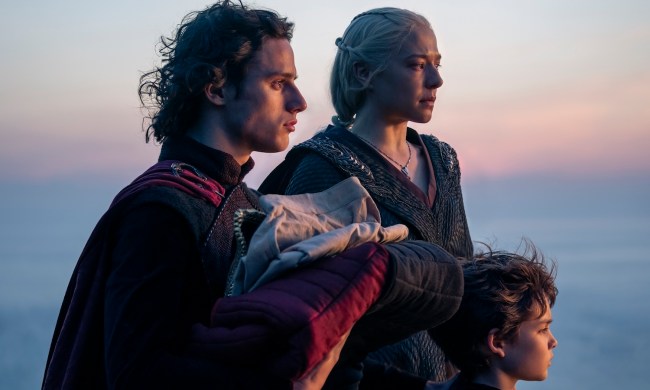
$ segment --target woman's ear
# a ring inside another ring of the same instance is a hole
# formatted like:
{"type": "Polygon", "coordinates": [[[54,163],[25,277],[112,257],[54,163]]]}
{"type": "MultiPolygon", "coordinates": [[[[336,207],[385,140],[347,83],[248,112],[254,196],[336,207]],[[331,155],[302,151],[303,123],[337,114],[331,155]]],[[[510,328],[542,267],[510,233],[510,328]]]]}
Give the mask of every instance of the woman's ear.
{"type": "Polygon", "coordinates": [[[207,100],[213,104],[217,106],[221,106],[225,105],[225,98],[224,89],[223,85],[219,86],[215,83],[208,83],[204,88],[204,94],[207,100]]]}
{"type": "Polygon", "coordinates": [[[352,66],[353,68],[353,72],[355,77],[361,84],[365,86],[368,83],[370,75],[370,71],[367,65],[361,62],[354,62],[352,66]]]}
{"type": "Polygon", "coordinates": [[[505,343],[503,339],[500,334],[500,329],[494,328],[489,331],[487,338],[487,346],[490,351],[497,356],[501,358],[505,358],[505,343]]]}

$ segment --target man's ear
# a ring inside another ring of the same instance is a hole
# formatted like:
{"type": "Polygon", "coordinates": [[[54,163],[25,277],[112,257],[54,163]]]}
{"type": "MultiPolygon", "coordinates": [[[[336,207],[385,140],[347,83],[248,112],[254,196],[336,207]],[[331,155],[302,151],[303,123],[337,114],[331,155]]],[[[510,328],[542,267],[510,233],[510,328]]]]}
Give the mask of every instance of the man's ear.
{"type": "Polygon", "coordinates": [[[501,358],[505,357],[505,343],[503,339],[500,334],[500,329],[494,328],[489,331],[487,338],[487,346],[490,351],[497,356],[501,358]]]}
{"type": "Polygon", "coordinates": [[[352,66],[355,78],[360,81],[361,84],[365,86],[368,81],[370,76],[370,71],[367,65],[361,62],[356,61],[358,62],[354,62],[352,66]]]}
{"type": "Polygon", "coordinates": [[[213,104],[217,106],[221,106],[225,105],[225,95],[224,86],[219,86],[215,83],[208,83],[204,88],[204,94],[207,100],[213,104]]]}

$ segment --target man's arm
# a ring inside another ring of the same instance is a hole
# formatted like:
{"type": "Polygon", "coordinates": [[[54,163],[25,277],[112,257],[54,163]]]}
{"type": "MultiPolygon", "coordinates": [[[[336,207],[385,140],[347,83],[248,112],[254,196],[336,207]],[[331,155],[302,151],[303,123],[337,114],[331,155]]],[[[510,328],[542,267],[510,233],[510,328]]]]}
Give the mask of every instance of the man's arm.
{"type": "Polygon", "coordinates": [[[231,367],[195,356],[186,346],[191,325],[197,322],[208,323],[211,305],[196,243],[186,220],[170,208],[162,205],[148,204],[133,210],[124,218],[116,235],[110,275],[107,282],[105,300],[105,350],[107,381],[110,388],[160,388],[215,388],[290,388],[289,382],[276,380],[268,375],[238,367],[231,367]]]}

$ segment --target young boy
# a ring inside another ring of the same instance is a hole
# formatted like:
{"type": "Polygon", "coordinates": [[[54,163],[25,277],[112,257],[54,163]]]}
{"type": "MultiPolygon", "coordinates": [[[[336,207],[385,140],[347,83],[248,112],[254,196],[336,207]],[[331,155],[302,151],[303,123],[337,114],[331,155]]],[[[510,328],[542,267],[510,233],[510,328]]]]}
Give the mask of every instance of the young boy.
{"type": "Polygon", "coordinates": [[[428,389],[449,390],[514,390],[517,380],[540,381],[546,379],[553,355],[553,350],[558,344],[550,330],[552,319],[551,308],[554,304],[558,291],[555,285],[555,269],[553,264],[548,268],[542,256],[531,243],[527,243],[525,253],[521,255],[511,253],[487,251],[463,262],[465,289],[460,308],[450,320],[432,331],[432,335],[450,359],[460,370],[460,374],[445,383],[429,384],[428,389]]]}

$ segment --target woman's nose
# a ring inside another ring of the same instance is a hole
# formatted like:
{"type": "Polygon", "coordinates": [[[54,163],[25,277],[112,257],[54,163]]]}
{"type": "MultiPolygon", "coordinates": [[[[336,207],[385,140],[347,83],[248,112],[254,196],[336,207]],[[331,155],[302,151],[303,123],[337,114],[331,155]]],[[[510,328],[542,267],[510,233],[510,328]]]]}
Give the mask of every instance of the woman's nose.
{"type": "Polygon", "coordinates": [[[434,66],[431,66],[427,74],[426,83],[426,87],[428,88],[435,89],[440,88],[443,84],[443,80],[438,69],[434,66]]]}

